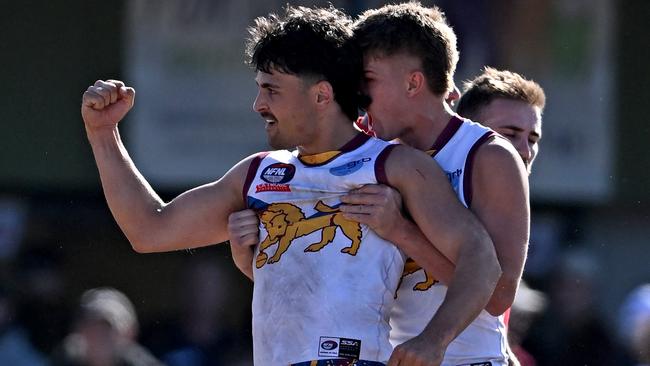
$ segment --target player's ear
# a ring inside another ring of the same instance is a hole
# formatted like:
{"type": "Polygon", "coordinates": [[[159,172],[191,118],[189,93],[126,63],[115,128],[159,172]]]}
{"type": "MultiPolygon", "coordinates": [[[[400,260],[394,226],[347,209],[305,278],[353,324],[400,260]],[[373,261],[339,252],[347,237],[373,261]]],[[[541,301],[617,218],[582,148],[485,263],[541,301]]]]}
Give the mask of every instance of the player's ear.
{"type": "Polygon", "coordinates": [[[452,90],[447,92],[447,94],[445,98],[446,102],[451,106],[454,106],[455,102],[460,99],[460,91],[456,85],[454,83],[452,90]]]}
{"type": "Polygon", "coordinates": [[[326,105],[330,103],[334,98],[334,94],[332,85],[327,81],[322,80],[316,83],[314,87],[316,92],[316,103],[320,105],[326,105]]]}
{"type": "Polygon", "coordinates": [[[407,77],[406,84],[406,90],[408,95],[413,96],[421,92],[425,87],[426,80],[424,74],[420,71],[414,71],[409,73],[407,77]]]}

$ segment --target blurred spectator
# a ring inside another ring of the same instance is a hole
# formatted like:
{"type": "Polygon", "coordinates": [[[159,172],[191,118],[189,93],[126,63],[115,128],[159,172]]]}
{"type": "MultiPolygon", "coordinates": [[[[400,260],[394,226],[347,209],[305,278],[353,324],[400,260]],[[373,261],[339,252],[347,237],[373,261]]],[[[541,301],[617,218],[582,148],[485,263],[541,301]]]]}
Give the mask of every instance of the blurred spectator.
{"type": "Polygon", "coordinates": [[[636,362],[635,365],[642,366],[646,366],[650,365],[650,282],[639,286],[632,291],[626,298],[621,307],[619,326],[619,331],[626,349],[632,359],[636,362]]]}
{"type": "Polygon", "coordinates": [[[247,335],[243,335],[237,325],[233,323],[233,309],[229,308],[234,290],[229,272],[211,257],[196,256],[189,260],[183,276],[181,286],[181,306],[180,323],[175,326],[176,330],[172,332],[173,336],[171,350],[161,357],[167,366],[203,366],[252,365],[252,356],[250,330],[247,335]]]}
{"type": "Polygon", "coordinates": [[[15,322],[13,299],[8,291],[4,288],[0,288],[0,365],[25,366],[42,366],[47,365],[46,359],[34,348],[30,342],[26,332],[20,325],[15,322]]]}
{"type": "Polygon", "coordinates": [[[556,365],[571,365],[606,366],[619,365],[621,354],[617,350],[615,341],[596,310],[596,275],[600,268],[594,258],[586,252],[578,251],[565,252],[550,281],[548,308],[539,321],[534,324],[522,344],[537,361],[537,366],[556,365]]]}
{"type": "Polygon", "coordinates": [[[528,332],[532,322],[545,310],[547,303],[547,297],[541,292],[530,288],[525,281],[521,280],[514,302],[512,306],[508,326],[508,341],[512,351],[518,360],[521,366],[536,366],[537,364],[533,356],[521,346],[522,341],[528,332]]]}
{"type": "Polygon", "coordinates": [[[162,364],[157,360],[145,349],[136,342],[138,330],[138,323],[134,307],[130,301],[123,293],[111,288],[95,288],[87,291],[82,295],[77,317],[72,333],[65,338],[53,355],[52,359],[54,366],[156,366],[162,364]]]}
{"type": "Polygon", "coordinates": [[[20,252],[15,265],[14,274],[17,285],[16,289],[17,299],[16,315],[21,325],[23,325],[33,345],[44,354],[50,354],[60,339],[65,335],[69,321],[69,302],[65,295],[66,283],[62,270],[62,259],[59,253],[39,241],[32,243],[26,243],[20,252]]]}

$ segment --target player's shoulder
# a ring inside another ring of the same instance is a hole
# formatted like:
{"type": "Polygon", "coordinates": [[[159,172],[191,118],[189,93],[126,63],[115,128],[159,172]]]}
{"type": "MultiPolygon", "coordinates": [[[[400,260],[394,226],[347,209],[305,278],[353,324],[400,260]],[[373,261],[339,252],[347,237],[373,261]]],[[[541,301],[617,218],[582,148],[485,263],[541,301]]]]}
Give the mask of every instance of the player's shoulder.
{"type": "Polygon", "coordinates": [[[505,138],[495,132],[493,132],[486,136],[485,140],[477,149],[477,156],[483,157],[487,159],[496,159],[519,160],[521,159],[518,154],[512,143],[505,138]]]}
{"type": "Polygon", "coordinates": [[[438,164],[431,156],[424,152],[403,144],[394,144],[390,146],[391,151],[385,163],[385,171],[389,181],[408,179],[414,174],[430,174],[439,175],[442,171],[438,164]]]}
{"type": "Polygon", "coordinates": [[[430,156],[424,152],[404,144],[398,143],[386,143],[386,149],[390,149],[391,160],[398,163],[407,164],[415,159],[417,160],[421,159],[432,160],[430,156]]]}
{"type": "Polygon", "coordinates": [[[271,152],[259,152],[250,155],[246,157],[241,160],[236,164],[226,173],[222,179],[224,179],[228,181],[232,181],[236,185],[242,184],[248,177],[251,174],[258,168],[264,158],[268,156],[271,152]]]}
{"type": "Polygon", "coordinates": [[[491,175],[495,174],[500,175],[508,173],[507,176],[526,176],[526,169],[522,160],[515,148],[508,140],[497,134],[493,134],[482,144],[477,149],[475,155],[473,164],[476,169],[484,170],[491,175]]]}

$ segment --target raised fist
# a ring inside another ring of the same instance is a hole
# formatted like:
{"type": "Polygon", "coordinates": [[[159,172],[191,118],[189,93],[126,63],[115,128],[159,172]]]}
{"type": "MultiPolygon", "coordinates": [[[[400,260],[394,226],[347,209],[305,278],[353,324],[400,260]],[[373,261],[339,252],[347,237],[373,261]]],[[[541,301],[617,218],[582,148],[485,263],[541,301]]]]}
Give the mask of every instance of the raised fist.
{"type": "Polygon", "coordinates": [[[98,80],[84,92],[82,100],[81,112],[85,125],[87,129],[99,129],[107,127],[112,128],[119,122],[134,105],[135,91],[133,88],[125,86],[124,82],[117,80],[98,80]]]}

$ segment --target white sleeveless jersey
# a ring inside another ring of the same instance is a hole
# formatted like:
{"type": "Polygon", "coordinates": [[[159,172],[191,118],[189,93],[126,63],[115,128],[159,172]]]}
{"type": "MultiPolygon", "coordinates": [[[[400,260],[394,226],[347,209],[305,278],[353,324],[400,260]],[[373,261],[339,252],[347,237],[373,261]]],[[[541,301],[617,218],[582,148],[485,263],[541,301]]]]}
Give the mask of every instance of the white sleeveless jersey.
{"type": "MultiPolygon", "coordinates": [[[[391,343],[396,346],[420,334],[440,306],[448,288],[429,276],[409,258],[406,264],[404,275],[397,293],[397,299],[391,315],[391,343]]],[[[430,153],[446,173],[455,192],[466,207],[470,206],[472,193],[471,178],[473,155],[478,147],[494,135],[493,131],[477,123],[453,117],[432,148],[430,153]]],[[[506,333],[503,316],[495,317],[484,311],[447,347],[442,366],[463,365],[490,361],[494,365],[506,364],[506,333]]]]}
{"type": "Polygon", "coordinates": [[[258,157],[251,167],[244,192],[248,207],[258,211],[260,219],[260,242],[254,256],[253,330],[254,362],[256,366],[275,366],[321,359],[350,358],[386,362],[391,354],[388,318],[406,257],[394,245],[380,238],[366,226],[345,219],[338,210],[340,196],[365,184],[385,182],[384,161],[390,150],[390,144],[361,134],[339,151],[298,158],[297,152],[277,151],[258,157]]]}

